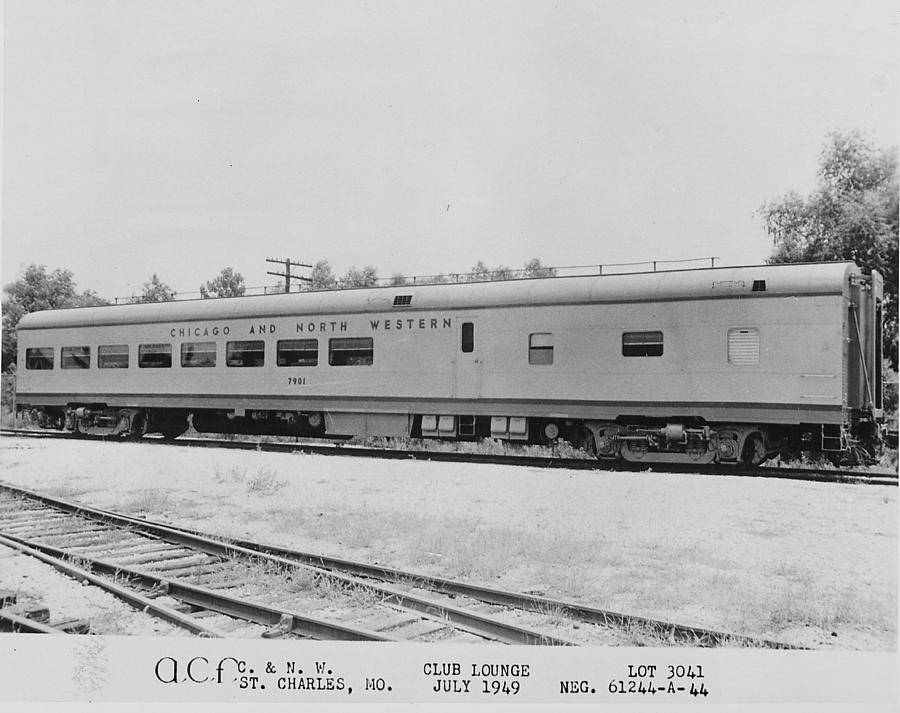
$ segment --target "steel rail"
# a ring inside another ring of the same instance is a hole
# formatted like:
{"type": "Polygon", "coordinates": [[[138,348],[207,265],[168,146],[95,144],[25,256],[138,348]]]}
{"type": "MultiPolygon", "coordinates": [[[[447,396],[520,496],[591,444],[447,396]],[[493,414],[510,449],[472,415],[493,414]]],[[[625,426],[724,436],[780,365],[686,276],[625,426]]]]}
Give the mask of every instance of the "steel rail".
{"type": "Polygon", "coordinates": [[[220,637],[225,635],[219,630],[202,623],[171,608],[160,604],[147,597],[131,591],[120,585],[95,575],[84,569],[63,560],[69,554],[81,561],[90,561],[90,559],[76,553],[68,553],[58,549],[58,554],[48,555],[45,551],[26,540],[0,534],[0,545],[7,546],[52,566],[61,572],[80,581],[87,581],[101,588],[135,608],[152,614],[157,617],[197,634],[212,637],[220,637]]]}
{"type": "Polygon", "coordinates": [[[0,435],[12,435],[39,439],[44,438],[97,441],[115,443],[139,443],[151,445],[171,445],[200,448],[214,448],[286,453],[297,452],[319,455],[360,457],[399,460],[421,460],[442,462],[494,464],[552,469],[589,470],[604,472],[630,472],[681,473],[717,476],[750,477],[820,482],[851,483],[898,486],[897,473],[883,472],[867,473],[858,471],[784,467],[762,467],[748,468],[735,465],[698,465],[686,463],[643,463],[635,461],[613,461],[601,459],[584,459],[543,456],[495,455],[437,451],[370,448],[333,442],[329,445],[305,442],[287,443],[272,443],[224,440],[212,438],[188,438],[173,441],[155,438],[144,438],[138,441],[114,437],[70,433],[55,431],[0,430],[0,435]]]}
{"type": "MultiPolygon", "coordinates": [[[[277,562],[301,563],[316,570],[325,570],[330,573],[341,572],[357,577],[408,583],[413,586],[443,594],[465,596],[487,603],[544,614],[548,613],[561,614],[587,623],[616,628],[631,626],[645,629],[665,639],[698,646],[712,647],[730,643],[759,648],[784,649],[800,649],[804,648],[782,642],[712,630],[634,615],[626,614],[551,598],[519,593],[433,576],[318,554],[304,552],[273,545],[232,538],[214,539],[213,535],[197,530],[132,517],[100,509],[90,509],[95,512],[137,527],[148,526],[168,532],[176,532],[205,541],[213,541],[225,547],[231,546],[245,553],[274,556],[277,562]]],[[[42,500],[56,503],[55,499],[18,488],[12,489],[42,500]]],[[[406,598],[411,596],[392,588],[394,595],[406,598]]],[[[537,641],[525,641],[513,643],[549,643],[537,641]]],[[[77,504],[67,503],[70,507],[81,508],[77,504]]],[[[5,484],[0,483],[0,488],[10,488],[5,484]]],[[[353,584],[360,584],[360,580],[354,579],[353,584]]],[[[417,609],[424,614],[428,609],[417,609]]]]}
{"type": "Polygon", "coordinates": [[[66,634],[60,629],[29,618],[4,609],[0,608],[0,621],[13,632],[22,633],[66,634]]]}
{"type": "Polygon", "coordinates": [[[0,489],[30,498],[71,514],[153,535],[169,542],[180,544],[218,557],[240,557],[271,562],[290,569],[302,569],[320,577],[326,578],[343,587],[364,589],[378,596],[381,602],[414,612],[434,620],[451,622],[455,627],[483,637],[510,644],[575,645],[567,640],[507,623],[457,607],[412,594],[385,584],[377,585],[350,575],[309,565],[299,561],[246,548],[202,534],[86,506],[55,498],[0,482],[0,489]]]}
{"type": "MultiPolygon", "coordinates": [[[[285,609],[246,601],[214,591],[168,578],[143,570],[127,567],[102,559],[84,556],[74,550],[70,551],[55,547],[18,538],[0,537],[0,544],[9,544],[23,550],[32,550],[31,554],[54,566],[61,565],[60,570],[67,566],[62,560],[68,557],[76,557],[80,561],[90,563],[91,569],[115,577],[124,576],[147,587],[195,606],[214,611],[233,617],[273,627],[288,624],[288,631],[312,638],[324,638],[351,641],[395,641],[391,637],[362,629],[329,622],[285,609]]],[[[134,593],[119,585],[115,585],[116,596],[144,601],[144,606],[155,606],[152,600],[134,593]]],[[[196,633],[215,632],[215,636],[226,636],[222,632],[202,624],[191,617],[169,610],[178,615],[184,622],[202,628],[196,633]]],[[[103,588],[109,588],[111,583],[81,568],[81,573],[73,576],[83,577],[103,588]]]]}

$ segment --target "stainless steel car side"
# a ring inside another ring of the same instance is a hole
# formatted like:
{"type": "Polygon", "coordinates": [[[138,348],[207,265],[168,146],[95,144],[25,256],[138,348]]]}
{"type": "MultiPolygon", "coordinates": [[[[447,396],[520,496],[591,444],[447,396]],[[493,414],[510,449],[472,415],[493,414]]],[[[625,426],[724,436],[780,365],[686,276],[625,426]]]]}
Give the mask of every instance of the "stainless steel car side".
{"type": "Polygon", "coordinates": [[[44,425],[97,433],[181,435],[191,424],[199,431],[328,436],[368,435],[449,438],[493,438],[548,443],[564,437],[601,457],[643,461],[758,463],[776,452],[814,451],[849,460],[874,458],[882,443],[881,334],[882,277],[877,273],[864,276],[852,262],[723,268],[441,285],[424,285],[60,310],[28,314],[19,324],[18,408],[33,412],[44,425]]]}

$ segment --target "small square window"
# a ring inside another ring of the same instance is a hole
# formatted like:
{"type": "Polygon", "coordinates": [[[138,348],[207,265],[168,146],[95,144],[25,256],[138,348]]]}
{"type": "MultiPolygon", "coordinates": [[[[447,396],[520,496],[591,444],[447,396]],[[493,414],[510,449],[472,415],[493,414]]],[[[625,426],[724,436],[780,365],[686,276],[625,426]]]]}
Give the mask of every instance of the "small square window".
{"type": "Polygon", "coordinates": [[[182,343],[181,348],[181,366],[190,368],[195,367],[208,368],[216,366],[216,342],[198,342],[196,343],[182,343]]]}
{"type": "Polygon", "coordinates": [[[102,369],[111,368],[128,368],[129,364],[129,350],[128,345],[102,345],[98,347],[98,367],[102,369]]]}
{"type": "Polygon", "coordinates": [[[139,355],[138,368],[170,368],[172,365],[172,344],[158,343],[160,344],[147,344],[139,345],[139,355]]]}
{"type": "Polygon", "coordinates": [[[61,369],[88,369],[90,366],[90,346],[80,346],[78,347],[62,347],[61,354],[61,369]]]}
{"type": "Polygon", "coordinates": [[[231,341],[226,343],[226,364],[230,367],[260,367],[264,366],[265,349],[265,342],[261,340],[249,340],[245,341],[231,341]]]}
{"type": "Polygon", "coordinates": [[[54,368],[54,348],[28,348],[26,351],[26,361],[25,368],[29,370],[49,370],[54,368]]]}
{"type": "Polygon", "coordinates": [[[552,365],[554,354],[553,337],[552,333],[534,333],[529,336],[529,364],[534,365],[552,365]]]}
{"type": "Polygon", "coordinates": [[[277,366],[316,366],[318,362],[318,340],[314,339],[300,339],[298,340],[281,340],[277,342],[277,366]]]}
{"type": "Polygon", "coordinates": [[[622,355],[628,357],[655,357],[662,356],[663,352],[663,333],[660,331],[647,331],[643,332],[625,332],[622,336],[622,355]]]}
{"type": "Polygon", "coordinates": [[[355,366],[372,365],[374,360],[373,338],[335,338],[329,340],[329,364],[333,366],[355,366]]]}

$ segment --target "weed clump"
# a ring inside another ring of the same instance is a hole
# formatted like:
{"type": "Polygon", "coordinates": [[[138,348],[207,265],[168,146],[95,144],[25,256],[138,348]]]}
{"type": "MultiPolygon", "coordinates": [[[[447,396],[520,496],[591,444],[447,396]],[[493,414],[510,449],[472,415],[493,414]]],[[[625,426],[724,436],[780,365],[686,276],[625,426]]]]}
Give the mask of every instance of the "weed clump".
{"type": "Polygon", "coordinates": [[[247,493],[256,494],[269,494],[279,491],[287,485],[287,481],[279,478],[275,472],[268,469],[261,468],[253,475],[249,475],[246,468],[234,466],[224,473],[217,467],[214,472],[214,477],[217,483],[230,483],[245,484],[247,493]]]}
{"type": "Polygon", "coordinates": [[[249,493],[266,494],[270,494],[279,491],[287,485],[287,480],[279,479],[273,471],[266,469],[260,469],[256,474],[247,481],[247,490],[249,493]]]}

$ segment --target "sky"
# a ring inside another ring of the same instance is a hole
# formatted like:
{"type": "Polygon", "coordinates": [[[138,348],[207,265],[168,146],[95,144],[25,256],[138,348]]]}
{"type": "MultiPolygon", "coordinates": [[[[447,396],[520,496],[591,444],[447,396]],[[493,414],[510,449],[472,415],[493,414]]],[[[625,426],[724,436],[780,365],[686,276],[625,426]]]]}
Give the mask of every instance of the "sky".
{"type": "Polygon", "coordinates": [[[91,289],[108,298],[135,294],[153,273],[180,293],[190,293],[228,266],[242,273],[248,286],[276,284],[266,257],[287,257],[307,263],[328,260],[338,275],[352,266],[374,265],[382,277],[467,271],[478,261],[517,268],[536,256],[546,265],[566,266],[718,256],[721,264],[759,264],[772,249],[757,209],[791,190],[807,193],[815,186],[817,159],[829,130],[861,129],[876,145],[896,145],[900,128],[900,7],[895,1],[621,1],[406,2],[230,0],[6,0],[3,22],[2,284],[9,284],[31,263],[72,270],[79,289],[91,289]]]}

